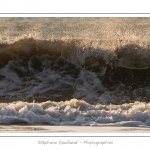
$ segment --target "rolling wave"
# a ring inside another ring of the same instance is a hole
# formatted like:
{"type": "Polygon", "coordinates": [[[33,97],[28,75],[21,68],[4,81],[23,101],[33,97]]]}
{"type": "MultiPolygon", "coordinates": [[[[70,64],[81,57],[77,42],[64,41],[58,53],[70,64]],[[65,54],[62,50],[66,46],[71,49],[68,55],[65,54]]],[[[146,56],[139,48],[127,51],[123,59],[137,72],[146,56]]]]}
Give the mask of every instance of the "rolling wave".
{"type": "Polygon", "coordinates": [[[19,123],[36,124],[63,125],[87,125],[98,126],[104,124],[118,126],[140,126],[144,127],[150,125],[149,108],[150,110],[150,31],[150,18],[92,18],[18,18],[0,18],[0,124],[21,124],[19,123]]]}
{"type": "MultiPolygon", "coordinates": [[[[120,46],[113,50],[104,49],[92,47],[93,41],[75,39],[46,41],[31,39],[23,39],[11,44],[4,43],[0,45],[0,92],[1,100],[13,100],[17,98],[27,101],[31,101],[34,99],[42,101],[49,98],[56,101],[64,100],[74,98],[80,98],[92,103],[96,102],[107,103],[113,103],[117,104],[125,102],[131,102],[137,100],[148,101],[149,97],[150,73],[150,51],[149,46],[145,47],[139,46],[137,41],[133,43],[128,41],[127,45],[120,46]]],[[[103,42],[110,42],[108,41],[99,41],[99,45],[103,42]]]]}

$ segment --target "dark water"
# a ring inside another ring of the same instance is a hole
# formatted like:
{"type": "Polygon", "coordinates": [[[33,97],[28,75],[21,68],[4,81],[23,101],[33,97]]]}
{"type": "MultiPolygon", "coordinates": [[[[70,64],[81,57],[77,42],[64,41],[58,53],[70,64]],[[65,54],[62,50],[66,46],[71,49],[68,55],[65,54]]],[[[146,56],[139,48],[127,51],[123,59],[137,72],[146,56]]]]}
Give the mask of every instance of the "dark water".
{"type": "MultiPolygon", "coordinates": [[[[34,98],[38,101],[43,101],[47,99],[58,101],[74,98],[81,99],[91,102],[111,103],[118,104],[126,102],[132,102],[137,100],[149,102],[150,67],[149,47],[145,48],[138,45],[136,43],[128,44],[118,47],[113,51],[104,50],[99,48],[89,47],[83,47],[78,44],[83,42],[80,40],[69,40],[65,41],[61,40],[47,41],[31,39],[24,39],[11,44],[1,44],[0,63],[0,89],[1,87],[0,95],[2,100],[9,100],[18,98],[22,100],[33,101],[34,98]]],[[[109,42],[108,40],[103,42],[109,42]]]]}

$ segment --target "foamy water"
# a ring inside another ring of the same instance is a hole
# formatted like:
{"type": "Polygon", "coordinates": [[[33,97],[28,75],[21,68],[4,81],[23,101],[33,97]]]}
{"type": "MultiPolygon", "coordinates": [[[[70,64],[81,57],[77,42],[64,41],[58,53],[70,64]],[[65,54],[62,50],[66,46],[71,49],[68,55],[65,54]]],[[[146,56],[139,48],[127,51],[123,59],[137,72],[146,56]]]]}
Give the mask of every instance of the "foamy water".
{"type": "Polygon", "coordinates": [[[0,18],[0,101],[0,124],[7,124],[19,123],[38,124],[63,125],[90,125],[95,126],[103,124],[122,126],[149,126],[150,79],[150,18],[0,18]]]}
{"type": "Polygon", "coordinates": [[[34,103],[36,102],[31,103],[23,102],[20,101],[6,104],[7,103],[1,103],[0,106],[0,115],[1,113],[0,122],[2,124],[14,124],[18,123],[18,124],[22,123],[33,124],[38,124],[61,125],[66,125],[89,126],[95,126],[107,124],[117,126],[149,126],[150,124],[150,103],[141,102],[127,103],[120,105],[102,105],[100,104],[92,105],[82,100],[72,99],[71,100],[62,102],[56,102],[50,101],[39,103],[34,103]]]}

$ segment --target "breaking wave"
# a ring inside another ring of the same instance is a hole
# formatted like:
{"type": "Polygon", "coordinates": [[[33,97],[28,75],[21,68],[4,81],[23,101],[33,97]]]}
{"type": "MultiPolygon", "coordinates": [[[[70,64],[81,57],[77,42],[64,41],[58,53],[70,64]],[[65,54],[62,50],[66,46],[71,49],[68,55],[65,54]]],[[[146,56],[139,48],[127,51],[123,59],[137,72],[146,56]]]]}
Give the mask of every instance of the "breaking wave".
{"type": "MultiPolygon", "coordinates": [[[[0,44],[1,51],[0,54],[0,92],[1,100],[7,100],[19,98],[20,100],[31,101],[34,99],[38,101],[40,100],[49,99],[57,101],[69,99],[73,98],[82,99],[92,103],[99,102],[107,104],[111,103],[118,104],[139,100],[147,102],[149,98],[150,70],[150,53],[149,47],[143,48],[136,43],[132,43],[122,46],[116,48],[116,50],[104,50],[99,47],[95,48],[87,45],[83,46],[84,40],[64,40],[45,41],[30,39],[23,39],[11,44],[0,44]]],[[[90,43],[90,41],[86,41],[86,43],[90,43]]],[[[108,41],[102,41],[105,42],[110,42],[108,41]]]]}
{"type": "Polygon", "coordinates": [[[0,87],[0,124],[24,123],[35,124],[68,125],[96,125],[105,124],[135,126],[149,126],[149,113],[150,91],[150,45],[149,34],[149,18],[72,18],[8,18],[1,18],[0,33],[0,87]]]}

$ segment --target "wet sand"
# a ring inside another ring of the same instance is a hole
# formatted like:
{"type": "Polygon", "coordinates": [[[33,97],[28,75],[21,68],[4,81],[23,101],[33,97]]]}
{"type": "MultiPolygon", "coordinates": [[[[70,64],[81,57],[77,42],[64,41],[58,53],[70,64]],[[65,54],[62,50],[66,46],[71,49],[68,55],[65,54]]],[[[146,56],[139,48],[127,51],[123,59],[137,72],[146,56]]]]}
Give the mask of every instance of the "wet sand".
{"type": "Polygon", "coordinates": [[[1,125],[0,128],[0,133],[20,133],[29,133],[27,132],[34,133],[150,133],[150,128],[132,127],[100,127],[82,126],[33,126],[15,125],[1,125]]]}

